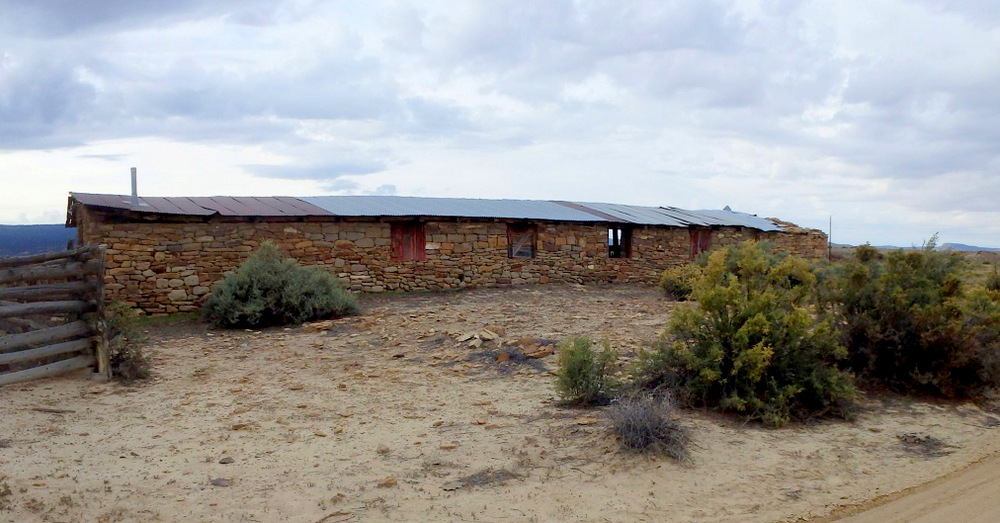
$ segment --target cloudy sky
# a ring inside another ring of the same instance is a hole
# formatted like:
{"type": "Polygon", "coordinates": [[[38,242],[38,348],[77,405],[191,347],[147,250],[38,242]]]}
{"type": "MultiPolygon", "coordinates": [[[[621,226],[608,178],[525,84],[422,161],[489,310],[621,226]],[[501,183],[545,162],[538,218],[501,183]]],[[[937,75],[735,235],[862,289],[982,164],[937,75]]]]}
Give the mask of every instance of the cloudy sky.
{"type": "Polygon", "coordinates": [[[142,195],[286,195],[363,194],[583,200],[696,208],[731,208],[824,229],[832,215],[835,242],[911,245],[939,231],[942,240],[1000,247],[1000,10],[975,0],[759,1],[470,1],[359,2],[200,0],[0,0],[0,223],[60,223],[69,191],[127,193],[129,167],[138,166],[142,195]]]}

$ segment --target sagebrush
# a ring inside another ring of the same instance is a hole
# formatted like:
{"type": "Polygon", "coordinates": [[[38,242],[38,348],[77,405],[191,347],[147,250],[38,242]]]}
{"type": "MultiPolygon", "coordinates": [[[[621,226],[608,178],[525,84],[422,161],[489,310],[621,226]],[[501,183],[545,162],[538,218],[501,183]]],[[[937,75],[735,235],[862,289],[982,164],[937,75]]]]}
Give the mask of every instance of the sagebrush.
{"type": "Polygon", "coordinates": [[[819,313],[814,294],[817,279],[811,264],[799,258],[777,255],[754,241],[737,246],[718,249],[709,256],[706,265],[692,283],[693,305],[679,308],[672,317],[668,331],[655,350],[642,353],[635,377],[641,386],[672,388],[684,404],[743,414],[749,418],[777,426],[792,420],[824,415],[849,416],[855,392],[851,376],[837,366],[847,355],[830,320],[819,313]]]}
{"type": "Polygon", "coordinates": [[[109,343],[110,364],[113,378],[126,382],[150,378],[151,373],[151,360],[144,350],[148,340],[138,325],[139,312],[120,301],[114,301],[106,308],[105,322],[109,343]]]}
{"type": "Polygon", "coordinates": [[[670,392],[666,390],[658,391],[630,391],[619,396],[612,401],[608,411],[608,417],[614,431],[619,437],[622,447],[630,451],[653,452],[663,453],[679,460],[688,458],[689,431],[675,419],[675,406],[670,392]]]}
{"type": "Polygon", "coordinates": [[[359,309],[355,297],[341,288],[335,276],[320,268],[300,266],[295,260],[283,257],[277,247],[269,243],[265,243],[234,272],[226,276],[223,282],[215,287],[203,306],[203,314],[209,320],[223,327],[259,327],[297,323],[323,318],[339,317],[358,313],[359,309]]]}
{"type": "Polygon", "coordinates": [[[617,359],[617,353],[610,348],[607,341],[602,341],[602,350],[596,351],[593,347],[593,341],[585,337],[579,337],[565,340],[559,343],[558,374],[556,389],[560,396],[567,402],[582,405],[591,405],[604,403],[612,396],[616,383],[613,374],[613,366],[617,359]]]}

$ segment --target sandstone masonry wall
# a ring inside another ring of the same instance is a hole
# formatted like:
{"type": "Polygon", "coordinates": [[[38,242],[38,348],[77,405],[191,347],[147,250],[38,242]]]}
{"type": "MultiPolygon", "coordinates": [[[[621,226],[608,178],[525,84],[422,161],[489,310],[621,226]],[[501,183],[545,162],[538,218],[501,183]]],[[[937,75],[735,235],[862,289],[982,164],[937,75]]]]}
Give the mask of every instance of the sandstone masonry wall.
{"type": "MultiPolygon", "coordinates": [[[[426,260],[392,261],[391,225],[387,222],[363,221],[248,222],[214,221],[124,223],[82,206],[77,209],[78,236],[81,243],[107,243],[106,289],[109,299],[120,299],[151,314],[197,310],[212,286],[233,270],[265,241],[273,241],[285,254],[305,265],[318,265],[339,277],[345,286],[357,292],[455,288],[557,282],[588,283],[626,282],[657,283],[664,268],[690,261],[690,239],[688,229],[647,227],[633,228],[631,258],[609,258],[607,252],[607,227],[602,224],[537,223],[536,257],[528,259],[507,257],[507,223],[492,221],[429,221],[425,223],[426,260]]],[[[726,244],[753,237],[753,231],[725,228],[713,232],[713,243],[726,244]]],[[[788,238],[786,247],[802,251],[812,250],[788,238]]]]}

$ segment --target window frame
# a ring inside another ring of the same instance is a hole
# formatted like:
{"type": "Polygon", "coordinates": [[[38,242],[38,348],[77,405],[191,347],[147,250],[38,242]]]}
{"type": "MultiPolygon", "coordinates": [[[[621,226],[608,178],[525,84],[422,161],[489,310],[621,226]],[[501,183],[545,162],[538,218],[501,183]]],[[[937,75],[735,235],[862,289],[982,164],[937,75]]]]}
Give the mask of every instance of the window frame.
{"type": "Polygon", "coordinates": [[[619,225],[609,225],[607,230],[608,252],[608,258],[613,259],[628,259],[632,257],[633,229],[630,227],[619,225]]]}
{"type": "Polygon", "coordinates": [[[537,224],[529,223],[507,223],[507,256],[511,259],[531,259],[536,257],[537,253],[537,224]],[[528,249],[528,255],[522,255],[524,248],[528,249]],[[524,240],[528,237],[527,241],[524,240]]]}

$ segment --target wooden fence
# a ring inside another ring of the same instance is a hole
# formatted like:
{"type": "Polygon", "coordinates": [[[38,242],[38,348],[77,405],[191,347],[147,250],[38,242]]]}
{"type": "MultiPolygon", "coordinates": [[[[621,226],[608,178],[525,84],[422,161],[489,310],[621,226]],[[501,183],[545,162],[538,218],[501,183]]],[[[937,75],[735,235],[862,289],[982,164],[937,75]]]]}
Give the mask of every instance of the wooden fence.
{"type": "Polygon", "coordinates": [[[0,258],[0,385],[28,381],[95,366],[97,372],[110,379],[111,375],[107,337],[104,321],[104,287],[105,245],[31,256],[0,258]]]}

